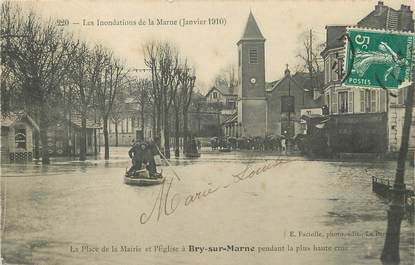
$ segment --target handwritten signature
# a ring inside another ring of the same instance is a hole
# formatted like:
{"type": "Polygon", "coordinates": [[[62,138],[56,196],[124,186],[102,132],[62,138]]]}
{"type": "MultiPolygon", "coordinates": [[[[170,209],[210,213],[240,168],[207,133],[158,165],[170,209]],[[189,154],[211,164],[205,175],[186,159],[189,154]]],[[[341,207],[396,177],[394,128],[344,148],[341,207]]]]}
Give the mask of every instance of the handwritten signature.
{"type": "Polygon", "coordinates": [[[223,185],[214,185],[208,182],[209,188],[195,192],[185,196],[182,194],[172,191],[172,188],[179,180],[172,178],[162,184],[158,193],[154,201],[153,206],[150,212],[143,212],[140,216],[140,223],[145,224],[153,218],[159,221],[162,216],[171,216],[179,207],[186,207],[203,198],[207,198],[218,191],[227,189],[233,185],[237,184],[260,175],[269,170],[289,162],[285,160],[274,160],[265,162],[263,165],[256,165],[255,167],[251,164],[247,164],[243,170],[237,173],[232,175],[232,180],[229,184],[223,185]]]}

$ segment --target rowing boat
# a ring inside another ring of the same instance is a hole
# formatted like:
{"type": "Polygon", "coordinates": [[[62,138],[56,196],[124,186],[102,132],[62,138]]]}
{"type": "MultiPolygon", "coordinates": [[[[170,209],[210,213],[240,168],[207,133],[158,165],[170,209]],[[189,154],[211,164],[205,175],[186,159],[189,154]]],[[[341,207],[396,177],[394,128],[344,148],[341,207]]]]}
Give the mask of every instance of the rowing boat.
{"type": "Polygon", "coordinates": [[[165,177],[163,177],[161,173],[157,173],[155,177],[151,178],[150,179],[149,174],[146,169],[142,169],[142,170],[135,171],[132,175],[127,173],[124,176],[124,183],[129,185],[144,186],[156,185],[161,184],[165,181],[165,177]]]}

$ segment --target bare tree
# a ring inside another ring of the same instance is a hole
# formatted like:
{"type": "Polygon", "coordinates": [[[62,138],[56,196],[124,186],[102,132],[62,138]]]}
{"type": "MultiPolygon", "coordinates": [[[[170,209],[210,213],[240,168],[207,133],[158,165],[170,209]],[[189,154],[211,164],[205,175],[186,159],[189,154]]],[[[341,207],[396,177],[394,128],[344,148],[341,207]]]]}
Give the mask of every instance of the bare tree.
{"type": "Polygon", "coordinates": [[[152,106],[152,84],[150,80],[148,79],[143,78],[136,80],[132,80],[131,85],[131,96],[134,98],[138,105],[139,123],[139,127],[142,132],[144,132],[144,128],[146,119],[145,115],[150,113],[149,108],[153,107],[152,106]]]}
{"type": "Polygon", "coordinates": [[[119,146],[119,125],[122,121],[125,116],[126,110],[127,112],[125,103],[126,97],[125,93],[121,88],[116,95],[110,115],[111,119],[115,126],[115,146],[119,146]]]}
{"type": "Polygon", "coordinates": [[[183,124],[184,146],[184,152],[187,153],[188,151],[189,141],[188,118],[188,114],[189,108],[191,103],[195,85],[196,77],[194,71],[187,67],[186,63],[180,76],[180,88],[181,86],[180,92],[182,100],[182,106],[183,104],[182,110],[183,124]]]}
{"type": "Polygon", "coordinates": [[[87,130],[86,125],[88,113],[92,103],[92,100],[95,94],[94,87],[92,84],[92,77],[94,70],[91,64],[91,53],[86,44],[82,43],[77,50],[71,72],[70,76],[71,78],[71,82],[74,88],[74,92],[77,96],[78,104],[76,104],[78,113],[81,115],[81,126],[80,149],[79,160],[83,161],[86,160],[87,146],[87,130]]]}
{"type": "Polygon", "coordinates": [[[14,99],[13,94],[17,94],[21,92],[21,87],[19,81],[13,73],[14,64],[13,59],[17,55],[13,53],[16,51],[13,47],[16,41],[24,37],[22,30],[23,17],[20,9],[17,5],[12,5],[10,1],[6,1],[1,3],[1,12],[0,35],[1,43],[0,56],[2,71],[0,76],[1,98],[1,110],[3,113],[8,112],[13,108],[12,100],[14,99]]]}
{"type": "Polygon", "coordinates": [[[53,110],[60,102],[61,86],[70,71],[70,66],[73,62],[75,53],[78,47],[78,43],[73,41],[72,38],[63,32],[62,28],[58,27],[52,20],[45,22],[41,21],[34,13],[30,13],[22,22],[21,27],[21,38],[10,40],[7,52],[11,55],[10,60],[11,64],[9,66],[17,80],[20,80],[25,105],[30,107],[33,112],[38,114],[40,133],[40,138],[42,145],[42,163],[46,164],[50,163],[49,154],[47,147],[47,133],[50,123],[58,118],[59,113],[53,110]]]}
{"type": "Polygon", "coordinates": [[[168,159],[170,156],[170,136],[169,111],[171,106],[179,84],[178,75],[179,67],[179,54],[176,48],[171,44],[167,42],[160,43],[150,42],[144,46],[145,64],[151,69],[153,93],[155,107],[157,126],[157,136],[161,136],[161,141],[164,148],[165,155],[168,159]]]}
{"type": "Polygon", "coordinates": [[[96,92],[97,102],[98,107],[103,123],[103,129],[105,150],[104,156],[105,160],[109,160],[109,146],[108,123],[113,104],[119,89],[126,81],[127,72],[119,60],[114,58],[113,54],[100,46],[94,48],[94,70],[95,76],[93,84],[96,92]]]}
{"type": "Polygon", "coordinates": [[[183,86],[179,85],[178,90],[175,95],[173,99],[174,120],[174,135],[175,139],[174,143],[175,157],[179,157],[180,155],[180,143],[179,145],[180,137],[180,116],[181,110],[183,107],[182,87],[183,86]]]}
{"type": "Polygon", "coordinates": [[[323,80],[320,80],[320,72],[322,71],[323,67],[320,54],[324,47],[324,43],[319,42],[317,38],[310,28],[309,32],[305,32],[300,35],[300,41],[302,45],[299,52],[297,56],[300,60],[299,64],[297,67],[299,71],[306,71],[309,75],[313,83],[313,88],[316,89],[322,88],[321,87],[323,80]]]}
{"type": "Polygon", "coordinates": [[[179,73],[180,69],[179,60],[179,54],[177,50],[169,44],[165,43],[162,49],[162,55],[160,59],[160,64],[162,80],[163,94],[162,101],[164,113],[163,118],[164,147],[166,157],[170,159],[170,114],[170,108],[176,95],[179,84],[179,73]]]}
{"type": "Polygon", "coordinates": [[[213,85],[218,88],[223,87],[227,87],[233,93],[235,93],[238,85],[238,79],[236,71],[236,66],[233,64],[228,64],[227,66],[223,67],[214,79],[213,85]]]}
{"type": "Polygon", "coordinates": [[[151,71],[151,76],[152,88],[151,95],[153,102],[153,131],[156,137],[160,140],[161,132],[161,101],[162,95],[161,91],[159,84],[159,79],[158,54],[158,44],[154,41],[152,41],[147,43],[143,46],[143,50],[145,57],[144,61],[147,67],[149,67],[151,71]]]}

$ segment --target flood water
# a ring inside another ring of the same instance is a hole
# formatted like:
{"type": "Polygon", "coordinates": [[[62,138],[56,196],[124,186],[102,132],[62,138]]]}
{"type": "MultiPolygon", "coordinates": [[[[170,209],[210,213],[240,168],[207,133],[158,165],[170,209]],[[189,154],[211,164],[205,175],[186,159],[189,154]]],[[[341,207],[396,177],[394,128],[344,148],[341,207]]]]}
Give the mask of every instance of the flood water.
{"type": "MultiPolygon", "coordinates": [[[[325,161],[307,161],[299,157],[268,156],[249,153],[205,153],[200,159],[171,161],[172,165],[160,167],[167,179],[163,185],[144,187],[124,185],[122,176],[129,164],[127,159],[112,160],[109,164],[99,161],[84,163],[57,162],[49,166],[30,164],[2,164],[2,257],[7,264],[170,264],[339,264],[350,265],[381,264],[379,257],[383,246],[386,227],[387,202],[371,192],[371,176],[394,178],[396,162],[372,161],[345,162],[325,161]]],[[[414,264],[414,228],[405,218],[402,222],[401,235],[401,264],[414,264]]],[[[413,168],[407,167],[406,180],[413,185],[413,168]]]]}

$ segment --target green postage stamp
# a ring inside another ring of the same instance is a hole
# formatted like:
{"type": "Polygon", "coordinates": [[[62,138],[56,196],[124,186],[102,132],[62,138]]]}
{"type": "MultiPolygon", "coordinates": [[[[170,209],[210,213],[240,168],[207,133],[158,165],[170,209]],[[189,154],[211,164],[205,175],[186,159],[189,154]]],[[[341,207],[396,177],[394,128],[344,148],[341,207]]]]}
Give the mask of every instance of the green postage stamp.
{"type": "Polygon", "coordinates": [[[345,77],[343,81],[344,85],[349,86],[355,86],[373,88],[385,88],[392,89],[401,87],[411,82],[412,78],[414,34],[403,32],[382,31],[354,28],[348,28],[347,33],[346,55],[345,66],[345,77]]]}

